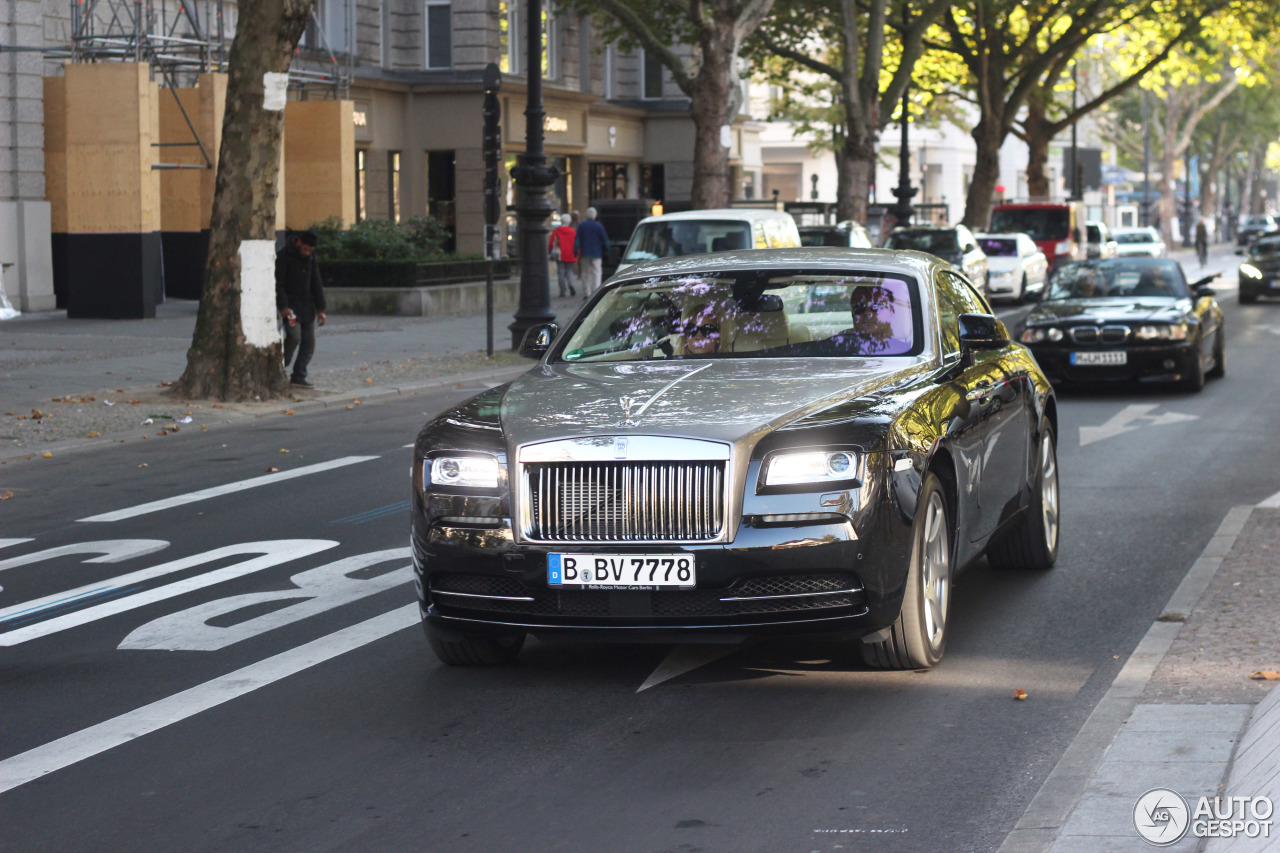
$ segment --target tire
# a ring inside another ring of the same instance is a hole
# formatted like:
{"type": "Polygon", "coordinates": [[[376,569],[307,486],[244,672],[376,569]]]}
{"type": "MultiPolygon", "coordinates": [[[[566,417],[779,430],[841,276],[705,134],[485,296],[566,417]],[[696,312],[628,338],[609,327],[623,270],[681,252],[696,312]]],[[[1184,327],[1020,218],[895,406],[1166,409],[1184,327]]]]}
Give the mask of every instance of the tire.
{"type": "Polygon", "coordinates": [[[930,472],[922,485],[912,532],[912,546],[901,613],[892,626],[860,642],[860,652],[865,663],[874,667],[889,669],[923,669],[937,665],[945,652],[947,620],[950,601],[954,531],[946,494],[938,477],[930,472]]]}
{"type": "Polygon", "coordinates": [[[1206,373],[1206,378],[1219,379],[1225,376],[1226,369],[1225,346],[1223,329],[1220,324],[1216,334],[1213,352],[1214,358],[1214,367],[1206,373]]]}
{"type": "Polygon", "coordinates": [[[511,663],[518,655],[525,641],[525,633],[494,637],[464,637],[458,640],[450,640],[443,638],[432,626],[423,623],[429,644],[434,654],[442,663],[452,666],[490,666],[511,663]]]}
{"type": "Polygon", "coordinates": [[[1183,390],[1193,393],[1198,393],[1203,390],[1206,379],[1204,367],[1204,360],[1198,345],[1192,354],[1188,372],[1181,383],[1183,390]]]}
{"type": "Polygon", "coordinates": [[[1036,478],[1034,482],[1031,504],[1014,529],[988,548],[987,555],[989,564],[998,569],[1048,570],[1054,566],[1058,552],[1060,535],[1059,490],[1056,457],[1056,438],[1051,424],[1045,419],[1041,425],[1036,478]]]}
{"type": "Polygon", "coordinates": [[[1239,292],[1238,299],[1239,303],[1243,305],[1251,304],[1255,304],[1258,298],[1257,294],[1242,290],[1239,292]]]}
{"type": "Polygon", "coordinates": [[[1025,273],[1022,278],[1021,286],[1018,299],[1017,301],[1024,304],[1034,302],[1035,300],[1035,294],[1028,290],[1028,281],[1025,273]]]}

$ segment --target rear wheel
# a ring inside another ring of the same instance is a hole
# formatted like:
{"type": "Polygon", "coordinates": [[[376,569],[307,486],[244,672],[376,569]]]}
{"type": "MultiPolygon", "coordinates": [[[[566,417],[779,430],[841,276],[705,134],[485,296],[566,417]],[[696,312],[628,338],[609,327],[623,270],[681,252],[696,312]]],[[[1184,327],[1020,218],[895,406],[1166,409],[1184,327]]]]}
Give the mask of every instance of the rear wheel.
{"type": "Polygon", "coordinates": [[[862,640],[860,648],[863,659],[870,666],[892,669],[918,669],[931,667],[940,661],[945,650],[952,571],[953,528],[945,492],[939,479],[932,473],[926,476],[921,490],[912,532],[913,542],[902,608],[898,618],[889,628],[862,640]]]}
{"type": "Polygon", "coordinates": [[[1017,523],[1017,527],[988,548],[987,557],[992,566],[1002,569],[1022,569],[1043,570],[1051,568],[1055,564],[1059,546],[1059,491],[1056,461],[1056,440],[1051,423],[1046,420],[1041,424],[1037,474],[1033,487],[1031,506],[1017,523]]]}
{"type": "Polygon", "coordinates": [[[456,640],[447,639],[429,625],[423,624],[431,650],[441,662],[453,666],[480,666],[499,665],[512,662],[518,655],[525,641],[525,633],[493,637],[466,637],[456,640]]]}
{"type": "Polygon", "coordinates": [[[1209,378],[1218,379],[1225,376],[1226,363],[1225,362],[1225,353],[1224,332],[1220,324],[1215,337],[1214,350],[1213,349],[1214,360],[1214,367],[1205,375],[1209,378]]]}

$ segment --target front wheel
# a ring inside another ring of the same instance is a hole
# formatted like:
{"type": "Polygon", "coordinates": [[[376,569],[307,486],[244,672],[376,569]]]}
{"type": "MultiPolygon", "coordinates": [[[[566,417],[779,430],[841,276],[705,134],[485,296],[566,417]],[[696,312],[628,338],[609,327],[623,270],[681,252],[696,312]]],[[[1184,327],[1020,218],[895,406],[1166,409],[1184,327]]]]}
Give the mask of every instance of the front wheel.
{"type": "Polygon", "coordinates": [[[510,663],[518,656],[526,637],[524,633],[492,637],[465,637],[455,640],[447,639],[431,626],[424,623],[424,628],[431,650],[441,662],[451,666],[489,666],[510,663]]]}
{"type": "Polygon", "coordinates": [[[1059,490],[1056,460],[1056,440],[1052,426],[1046,419],[1041,425],[1036,478],[1034,482],[1031,504],[1014,529],[987,549],[988,562],[997,569],[1018,569],[1047,570],[1055,564],[1059,545],[1059,490]]]}
{"type": "Polygon", "coordinates": [[[1191,355],[1187,371],[1182,382],[1183,389],[1196,394],[1204,389],[1206,378],[1203,355],[1199,343],[1191,355]]]}
{"type": "Polygon", "coordinates": [[[919,669],[932,667],[940,661],[945,650],[952,572],[952,547],[954,533],[945,492],[939,479],[932,473],[927,475],[922,485],[912,532],[912,547],[901,611],[893,625],[861,641],[860,648],[863,659],[870,666],[889,669],[919,669]]]}
{"type": "Polygon", "coordinates": [[[1220,324],[1215,337],[1214,350],[1213,349],[1214,360],[1214,366],[1206,375],[1208,378],[1219,379],[1224,377],[1226,368],[1224,333],[1220,324]]]}

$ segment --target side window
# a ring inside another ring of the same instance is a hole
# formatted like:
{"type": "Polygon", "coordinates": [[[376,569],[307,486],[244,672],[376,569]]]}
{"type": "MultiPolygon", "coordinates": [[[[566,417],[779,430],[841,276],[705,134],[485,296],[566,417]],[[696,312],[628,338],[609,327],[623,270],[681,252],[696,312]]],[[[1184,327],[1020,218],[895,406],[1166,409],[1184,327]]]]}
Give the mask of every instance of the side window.
{"type": "Polygon", "coordinates": [[[958,321],[959,314],[965,313],[958,283],[949,272],[939,270],[935,274],[935,278],[942,346],[942,354],[944,359],[950,355],[956,354],[960,352],[958,321]]]}

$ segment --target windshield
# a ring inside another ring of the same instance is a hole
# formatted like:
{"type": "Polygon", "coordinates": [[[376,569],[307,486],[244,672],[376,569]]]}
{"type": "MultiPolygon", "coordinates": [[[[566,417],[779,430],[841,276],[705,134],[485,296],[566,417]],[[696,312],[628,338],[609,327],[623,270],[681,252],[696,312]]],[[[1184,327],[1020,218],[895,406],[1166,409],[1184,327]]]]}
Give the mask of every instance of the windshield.
{"type": "Polygon", "coordinates": [[[1120,231],[1114,232],[1113,236],[1117,243],[1124,244],[1147,244],[1155,241],[1155,235],[1149,231],[1142,230],[1138,231],[1120,231]]]}
{"type": "Polygon", "coordinates": [[[1095,225],[1087,225],[1087,240],[1092,243],[1101,242],[1102,238],[1101,231],[1099,227],[1095,225]]]}
{"type": "Polygon", "coordinates": [[[628,246],[623,262],[628,263],[693,254],[754,248],[750,223],[737,221],[658,220],[639,225],[628,246]]]}
{"type": "Polygon", "coordinates": [[[850,245],[850,234],[848,230],[834,227],[828,228],[811,228],[807,227],[800,229],[801,246],[834,247],[846,247],[850,245]]]}
{"type": "Polygon", "coordinates": [[[605,291],[582,318],[567,330],[554,360],[565,363],[631,361],[658,359],[902,356],[919,354],[923,348],[922,320],[916,280],[874,273],[810,274],[779,271],[775,277],[754,270],[749,273],[670,277],[623,284],[605,291]]]}
{"type": "Polygon", "coordinates": [[[1270,227],[1272,224],[1272,218],[1266,215],[1248,216],[1245,221],[1245,227],[1270,227]]]}
{"type": "Polygon", "coordinates": [[[1185,298],[1188,294],[1185,279],[1177,262],[1165,259],[1124,258],[1099,261],[1076,262],[1062,267],[1053,273],[1046,301],[1085,298],[1185,298]]]}
{"type": "Polygon", "coordinates": [[[1280,254],[1280,238],[1269,237],[1257,240],[1250,248],[1250,254],[1256,256],[1280,254]]]}
{"type": "Polygon", "coordinates": [[[960,253],[956,233],[951,230],[930,230],[928,231],[911,231],[893,232],[890,237],[886,248],[922,251],[940,256],[952,256],[960,253]]]}
{"type": "Polygon", "coordinates": [[[1014,208],[1010,209],[997,209],[992,212],[990,227],[992,231],[1009,232],[1026,232],[1036,241],[1065,240],[1069,235],[1069,211],[1064,208],[1014,208]]]}
{"type": "Polygon", "coordinates": [[[978,242],[984,253],[990,257],[1016,257],[1018,254],[1016,238],[979,238],[978,242]]]}

